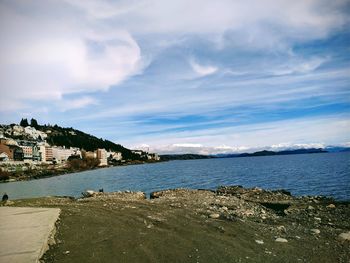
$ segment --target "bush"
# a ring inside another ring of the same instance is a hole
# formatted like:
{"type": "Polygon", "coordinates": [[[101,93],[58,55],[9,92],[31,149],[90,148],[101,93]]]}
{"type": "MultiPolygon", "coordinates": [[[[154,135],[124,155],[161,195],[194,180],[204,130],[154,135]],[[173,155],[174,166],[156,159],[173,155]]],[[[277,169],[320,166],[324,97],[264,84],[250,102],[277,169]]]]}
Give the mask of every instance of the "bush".
{"type": "Polygon", "coordinates": [[[0,181],[4,181],[9,179],[11,174],[8,172],[0,170],[0,181]]]}
{"type": "Polygon", "coordinates": [[[78,170],[82,170],[91,169],[97,167],[100,163],[100,161],[98,159],[94,158],[86,158],[82,159],[71,159],[67,161],[67,167],[72,170],[76,171],[78,170]]]}

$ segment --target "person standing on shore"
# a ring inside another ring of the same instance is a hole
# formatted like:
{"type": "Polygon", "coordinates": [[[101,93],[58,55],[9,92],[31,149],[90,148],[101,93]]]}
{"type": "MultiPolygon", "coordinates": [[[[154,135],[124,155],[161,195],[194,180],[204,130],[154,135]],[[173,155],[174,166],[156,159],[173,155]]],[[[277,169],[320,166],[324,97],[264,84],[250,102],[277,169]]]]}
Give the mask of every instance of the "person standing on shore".
{"type": "Polygon", "coordinates": [[[6,202],[7,201],[9,197],[8,197],[7,193],[4,193],[3,197],[2,198],[2,202],[6,202]]]}

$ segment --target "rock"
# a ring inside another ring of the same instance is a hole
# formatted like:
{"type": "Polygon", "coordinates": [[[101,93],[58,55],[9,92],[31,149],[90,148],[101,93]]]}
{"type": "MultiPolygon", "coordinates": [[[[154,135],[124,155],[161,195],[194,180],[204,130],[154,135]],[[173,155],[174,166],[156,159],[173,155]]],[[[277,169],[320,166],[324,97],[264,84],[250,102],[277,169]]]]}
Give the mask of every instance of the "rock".
{"type": "Polygon", "coordinates": [[[277,238],[276,237],[275,242],[286,243],[288,242],[288,240],[284,238],[279,238],[281,237],[277,238]]]}
{"type": "Polygon", "coordinates": [[[313,206],[309,205],[307,209],[310,210],[314,210],[315,208],[313,206]]]}
{"type": "Polygon", "coordinates": [[[333,204],[330,204],[325,207],[329,208],[333,208],[337,207],[333,204]]]}
{"type": "Polygon", "coordinates": [[[220,226],[218,226],[217,229],[222,233],[226,232],[225,231],[224,227],[220,226]]]}
{"type": "Polygon", "coordinates": [[[10,206],[14,204],[14,202],[9,200],[7,200],[4,204],[4,206],[10,206]]]}
{"type": "Polygon", "coordinates": [[[315,234],[320,234],[320,230],[318,229],[311,229],[310,231],[315,234]]]}
{"type": "Polygon", "coordinates": [[[212,213],[214,214],[210,214],[209,217],[210,218],[214,219],[218,219],[220,216],[220,214],[216,213],[212,213]]]}
{"type": "Polygon", "coordinates": [[[315,217],[313,218],[317,221],[321,221],[321,218],[317,217],[315,217]]]}
{"type": "Polygon", "coordinates": [[[350,241],[350,231],[346,233],[342,233],[338,235],[338,240],[343,241],[350,241]]]}
{"type": "Polygon", "coordinates": [[[86,191],[82,193],[83,197],[85,197],[86,198],[95,196],[97,194],[92,190],[86,190],[86,191]]]}
{"type": "Polygon", "coordinates": [[[258,244],[264,244],[264,241],[262,240],[256,240],[254,241],[258,244]]]}
{"type": "Polygon", "coordinates": [[[277,229],[282,232],[286,232],[286,228],[282,225],[280,226],[278,226],[277,229]]]}
{"type": "Polygon", "coordinates": [[[250,216],[254,215],[254,214],[253,210],[247,210],[241,213],[243,214],[241,215],[249,217],[250,216]]]}
{"type": "Polygon", "coordinates": [[[63,254],[67,255],[71,252],[67,250],[68,251],[63,252],[63,254]]]}

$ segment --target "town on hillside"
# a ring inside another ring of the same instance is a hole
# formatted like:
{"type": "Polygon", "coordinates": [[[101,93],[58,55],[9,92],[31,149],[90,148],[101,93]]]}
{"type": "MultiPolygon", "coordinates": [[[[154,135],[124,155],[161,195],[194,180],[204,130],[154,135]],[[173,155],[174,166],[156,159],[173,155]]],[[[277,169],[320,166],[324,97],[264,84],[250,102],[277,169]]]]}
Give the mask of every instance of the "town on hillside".
{"type": "MultiPolygon", "coordinates": [[[[98,148],[94,150],[87,150],[77,147],[70,147],[54,145],[50,145],[46,140],[52,131],[49,129],[42,131],[38,130],[27,122],[22,120],[20,125],[15,124],[9,125],[0,125],[0,170],[4,172],[12,172],[19,171],[24,172],[27,170],[38,169],[42,166],[46,166],[50,165],[57,168],[63,168],[73,163],[78,160],[93,160],[94,166],[105,167],[105,166],[123,164],[131,160],[123,158],[122,152],[115,151],[103,148],[98,148]]],[[[150,153],[140,150],[131,150],[131,153],[139,157],[138,160],[159,161],[160,159],[157,153],[150,153]]],[[[75,135],[74,132],[70,132],[70,135],[75,135]]]]}

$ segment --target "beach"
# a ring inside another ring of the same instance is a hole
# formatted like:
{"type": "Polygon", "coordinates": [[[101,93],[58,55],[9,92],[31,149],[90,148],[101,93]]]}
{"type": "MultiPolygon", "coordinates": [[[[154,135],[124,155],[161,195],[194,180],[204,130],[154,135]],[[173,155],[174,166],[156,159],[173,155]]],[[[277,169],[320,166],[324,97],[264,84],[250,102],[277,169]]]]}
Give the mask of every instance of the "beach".
{"type": "Polygon", "coordinates": [[[318,196],[293,197],[285,190],[268,191],[258,188],[247,189],[237,186],[232,187],[220,187],[216,191],[181,189],[168,190],[152,193],[148,200],[143,192],[127,192],[104,193],[93,192],[85,193],[86,197],[77,199],[69,197],[48,197],[10,201],[10,206],[41,207],[53,207],[61,209],[60,220],[56,223],[57,231],[55,238],[56,244],[52,245],[43,257],[43,262],[249,262],[348,262],[350,258],[350,242],[349,238],[350,224],[350,202],[338,202],[332,199],[318,196]]]}

